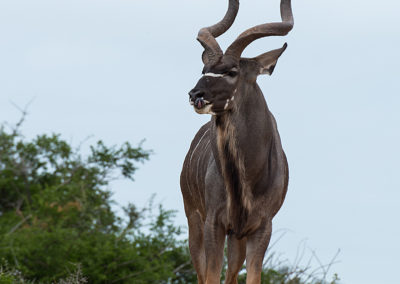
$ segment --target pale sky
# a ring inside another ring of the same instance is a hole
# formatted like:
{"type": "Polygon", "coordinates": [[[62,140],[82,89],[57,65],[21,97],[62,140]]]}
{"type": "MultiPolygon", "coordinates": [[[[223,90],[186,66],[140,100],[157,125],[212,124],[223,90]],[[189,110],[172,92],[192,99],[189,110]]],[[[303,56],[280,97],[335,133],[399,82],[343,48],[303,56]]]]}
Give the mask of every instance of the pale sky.
{"type": "MultiPolygon", "coordinates": [[[[288,157],[290,172],[289,191],[284,205],[274,221],[274,230],[287,229],[287,234],[274,249],[293,261],[300,242],[307,238],[307,246],[316,252],[321,261],[328,262],[339,248],[338,264],[332,267],[346,284],[396,284],[400,250],[400,183],[399,179],[400,143],[400,90],[399,86],[400,44],[400,3],[395,0],[334,0],[329,1],[315,0],[301,1],[293,0],[295,26],[289,36],[259,39],[246,49],[244,56],[255,56],[288,43],[288,48],[279,61],[273,75],[259,77],[258,82],[277,121],[283,145],[288,157]]],[[[88,143],[101,139],[110,145],[129,141],[134,144],[145,138],[144,148],[153,149],[155,154],[137,173],[135,183],[119,182],[113,184],[114,197],[121,206],[130,201],[141,207],[154,192],[165,208],[178,210],[177,224],[186,224],[179,184],[179,176],[184,157],[195,133],[211,117],[196,114],[189,105],[187,92],[196,84],[202,69],[200,44],[195,40],[198,30],[219,20],[225,12],[228,0],[169,0],[104,0],[24,1],[0,1],[0,121],[16,122],[20,115],[10,102],[23,106],[33,99],[23,131],[28,139],[43,133],[58,133],[76,146],[90,134],[94,137],[88,143]]],[[[279,20],[279,0],[242,0],[238,17],[232,28],[218,40],[225,49],[240,32],[254,25],[279,20]]]]}

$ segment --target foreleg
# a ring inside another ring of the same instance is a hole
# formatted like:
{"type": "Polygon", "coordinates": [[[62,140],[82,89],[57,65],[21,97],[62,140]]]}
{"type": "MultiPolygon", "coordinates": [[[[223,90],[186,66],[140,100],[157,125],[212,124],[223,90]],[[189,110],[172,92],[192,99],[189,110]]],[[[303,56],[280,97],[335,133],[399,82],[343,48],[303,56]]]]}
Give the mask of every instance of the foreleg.
{"type": "Polygon", "coordinates": [[[233,235],[229,235],[227,241],[227,250],[228,268],[226,272],[226,277],[225,284],[237,284],[237,278],[240,271],[244,262],[246,255],[246,238],[239,240],[233,235]]]}
{"type": "Polygon", "coordinates": [[[247,275],[246,284],[261,284],[261,275],[264,256],[270,241],[272,228],[272,224],[271,219],[267,221],[262,223],[261,227],[258,228],[252,235],[248,236],[247,240],[246,249],[246,265],[247,275]]]}

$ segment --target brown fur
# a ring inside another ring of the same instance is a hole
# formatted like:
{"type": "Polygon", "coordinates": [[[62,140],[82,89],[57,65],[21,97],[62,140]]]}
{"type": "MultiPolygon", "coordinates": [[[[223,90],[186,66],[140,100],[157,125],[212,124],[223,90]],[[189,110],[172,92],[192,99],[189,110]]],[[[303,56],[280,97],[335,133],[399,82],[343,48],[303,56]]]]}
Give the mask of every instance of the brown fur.
{"type": "Polygon", "coordinates": [[[217,139],[219,159],[221,163],[222,176],[223,176],[227,194],[227,207],[228,217],[227,215],[229,231],[240,238],[243,236],[243,230],[246,223],[248,215],[252,208],[252,194],[247,182],[244,164],[236,142],[236,138],[237,134],[234,125],[230,119],[229,115],[217,118],[217,139]]]}
{"type": "Polygon", "coordinates": [[[209,113],[213,115],[210,122],[201,127],[193,140],[183,165],[180,182],[189,228],[189,247],[199,283],[214,284],[220,283],[220,274],[222,268],[225,238],[228,242],[228,266],[225,283],[236,284],[238,274],[245,259],[247,274],[246,284],[259,284],[261,279],[262,262],[272,233],[272,219],[281,207],[287,191],[288,181],[288,165],[281,143],[275,120],[256,81],[258,75],[263,74],[271,75],[281,54],[285,51],[287,45],[254,58],[240,58],[241,53],[246,45],[252,41],[263,36],[286,34],[293,26],[293,21],[290,0],[281,0],[281,9],[282,23],[265,24],[246,31],[223,54],[214,38],[226,31],[234,21],[238,7],[238,0],[229,0],[230,5],[224,20],[211,27],[203,28],[199,34],[199,40],[205,48],[203,76],[189,94],[191,102],[197,113],[209,113]]]}

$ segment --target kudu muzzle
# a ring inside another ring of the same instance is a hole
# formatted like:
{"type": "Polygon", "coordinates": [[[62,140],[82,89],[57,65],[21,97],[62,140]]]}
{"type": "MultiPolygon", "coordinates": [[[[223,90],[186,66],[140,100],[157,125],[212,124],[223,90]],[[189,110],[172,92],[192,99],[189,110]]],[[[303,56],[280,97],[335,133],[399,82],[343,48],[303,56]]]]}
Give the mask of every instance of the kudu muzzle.
{"type": "Polygon", "coordinates": [[[189,100],[190,104],[199,109],[203,108],[206,104],[206,102],[204,99],[205,92],[196,88],[193,88],[189,93],[189,100]]]}

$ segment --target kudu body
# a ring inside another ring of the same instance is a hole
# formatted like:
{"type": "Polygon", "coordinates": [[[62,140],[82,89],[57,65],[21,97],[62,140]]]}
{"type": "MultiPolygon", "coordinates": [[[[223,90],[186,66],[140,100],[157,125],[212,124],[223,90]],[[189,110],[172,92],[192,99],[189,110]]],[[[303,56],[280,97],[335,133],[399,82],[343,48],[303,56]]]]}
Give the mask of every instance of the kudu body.
{"type": "Polygon", "coordinates": [[[240,58],[241,53],[248,44],[261,37],[276,35],[285,35],[293,28],[293,19],[290,0],[281,0],[281,10],[282,22],[259,25],[242,33],[223,54],[215,38],[229,29],[235,19],[239,5],[238,0],[230,0],[228,11],[222,21],[213,26],[201,29],[198,38],[205,49],[203,56],[204,67],[203,76],[189,95],[196,112],[213,114],[211,120],[200,129],[193,140],[184,162],[180,181],[189,228],[189,245],[193,263],[198,275],[198,282],[210,284],[220,283],[220,275],[222,266],[225,240],[227,238],[227,252],[228,266],[225,283],[237,283],[238,273],[246,259],[247,283],[260,283],[263,259],[270,240],[272,228],[272,219],[281,207],[286,194],[288,183],[288,165],[281,143],[275,120],[268,108],[263,95],[256,81],[258,74],[267,74],[271,75],[279,57],[286,48],[286,43],[282,48],[271,51],[254,58],[240,58]]]}

